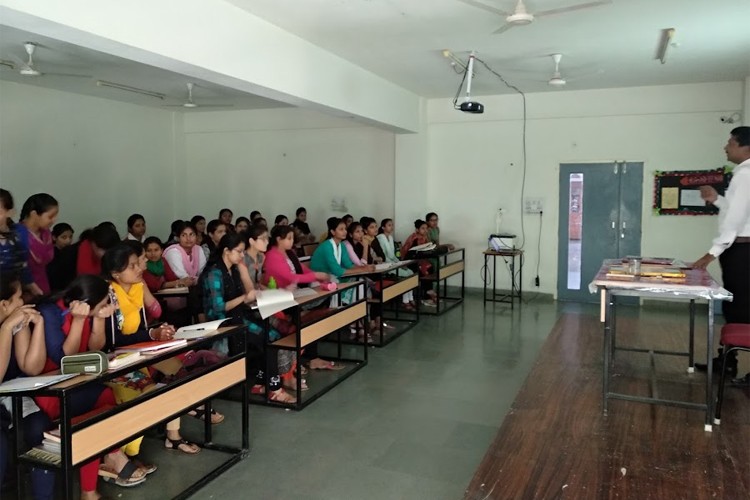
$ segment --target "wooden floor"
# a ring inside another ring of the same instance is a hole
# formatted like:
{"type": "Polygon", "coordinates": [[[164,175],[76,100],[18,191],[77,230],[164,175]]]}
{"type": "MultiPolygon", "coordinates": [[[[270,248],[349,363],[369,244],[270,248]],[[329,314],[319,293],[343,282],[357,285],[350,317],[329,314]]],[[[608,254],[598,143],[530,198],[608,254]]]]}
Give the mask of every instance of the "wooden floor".
{"type": "MultiPolygon", "coordinates": [[[[704,432],[704,413],[700,411],[611,400],[607,418],[601,412],[602,364],[601,358],[602,328],[596,316],[569,314],[560,318],[545,344],[536,363],[466,491],[466,500],[493,499],[633,499],[750,500],[750,390],[727,387],[721,426],[715,426],[712,433],[704,432]]],[[[687,344],[686,324],[677,315],[660,320],[640,319],[636,317],[618,318],[618,344],[685,349],[687,344]]],[[[698,401],[705,395],[704,375],[686,375],[686,358],[655,356],[654,369],[661,383],[656,386],[661,397],[688,396],[698,401]]],[[[649,395],[650,355],[619,351],[616,360],[613,390],[649,395]]],[[[696,352],[705,357],[705,335],[697,334],[696,352]]],[[[750,354],[740,354],[741,367],[747,367],[750,354]]]]}

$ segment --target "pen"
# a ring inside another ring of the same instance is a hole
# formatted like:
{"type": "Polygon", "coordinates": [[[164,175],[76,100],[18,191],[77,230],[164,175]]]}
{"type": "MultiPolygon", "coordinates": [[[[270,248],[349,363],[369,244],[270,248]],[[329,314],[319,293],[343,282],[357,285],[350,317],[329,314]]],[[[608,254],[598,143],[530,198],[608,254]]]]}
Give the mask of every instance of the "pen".
{"type": "MultiPolygon", "coordinates": [[[[64,317],[70,313],[71,312],[70,309],[65,309],[62,314],[62,317],[64,317]]],[[[83,299],[85,300],[81,300],[80,302],[85,303],[87,303],[87,299],[83,299]]]]}

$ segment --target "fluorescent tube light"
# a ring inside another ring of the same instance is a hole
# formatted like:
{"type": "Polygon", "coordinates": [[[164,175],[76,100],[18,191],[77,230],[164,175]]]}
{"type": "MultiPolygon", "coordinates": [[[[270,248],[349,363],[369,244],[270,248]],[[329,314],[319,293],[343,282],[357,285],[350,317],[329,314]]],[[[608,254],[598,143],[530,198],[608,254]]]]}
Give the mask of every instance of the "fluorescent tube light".
{"type": "Polygon", "coordinates": [[[122,84],[111,82],[99,80],[96,83],[97,86],[104,87],[108,87],[129,92],[136,93],[164,100],[167,95],[156,92],[142,89],[122,84]]]}

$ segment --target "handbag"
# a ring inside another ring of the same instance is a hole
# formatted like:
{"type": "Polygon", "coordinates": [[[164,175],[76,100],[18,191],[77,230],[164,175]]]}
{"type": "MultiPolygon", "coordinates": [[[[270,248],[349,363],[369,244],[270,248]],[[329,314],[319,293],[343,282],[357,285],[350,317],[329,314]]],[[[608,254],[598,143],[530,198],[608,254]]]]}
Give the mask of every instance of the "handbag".
{"type": "Polygon", "coordinates": [[[97,351],[81,353],[65,356],[63,357],[60,364],[61,374],[74,374],[99,375],[108,369],[108,361],[107,357],[103,352],[97,351]]]}

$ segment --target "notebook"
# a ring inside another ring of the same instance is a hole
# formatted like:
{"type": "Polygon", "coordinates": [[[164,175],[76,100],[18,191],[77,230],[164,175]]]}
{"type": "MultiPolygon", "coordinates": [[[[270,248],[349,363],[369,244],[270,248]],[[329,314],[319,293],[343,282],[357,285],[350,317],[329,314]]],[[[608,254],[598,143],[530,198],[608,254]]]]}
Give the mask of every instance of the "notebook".
{"type": "Polygon", "coordinates": [[[220,319],[212,321],[185,326],[178,329],[175,334],[174,338],[180,340],[185,340],[201,338],[205,337],[208,334],[215,331],[222,326],[222,324],[229,320],[225,319],[220,319]]]}
{"type": "Polygon", "coordinates": [[[188,342],[182,338],[169,341],[151,341],[138,343],[126,346],[118,347],[116,351],[117,353],[134,351],[147,354],[180,346],[184,345],[188,342]]]}
{"type": "Polygon", "coordinates": [[[11,393],[37,389],[52,385],[75,376],[79,374],[68,374],[64,375],[41,376],[33,377],[22,377],[3,382],[0,386],[0,393],[11,393]]]}

